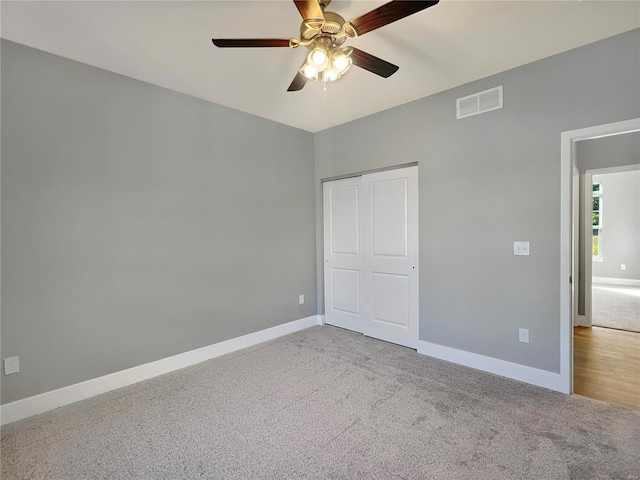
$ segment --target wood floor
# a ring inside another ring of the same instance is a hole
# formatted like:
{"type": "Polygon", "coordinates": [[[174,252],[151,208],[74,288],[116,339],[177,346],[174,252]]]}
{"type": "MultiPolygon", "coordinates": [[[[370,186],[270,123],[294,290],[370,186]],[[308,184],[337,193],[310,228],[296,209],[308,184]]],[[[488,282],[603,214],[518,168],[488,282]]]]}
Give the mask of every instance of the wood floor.
{"type": "Polygon", "coordinates": [[[574,332],[574,393],[640,411],[640,333],[630,332],[597,327],[575,327],[574,332]]]}

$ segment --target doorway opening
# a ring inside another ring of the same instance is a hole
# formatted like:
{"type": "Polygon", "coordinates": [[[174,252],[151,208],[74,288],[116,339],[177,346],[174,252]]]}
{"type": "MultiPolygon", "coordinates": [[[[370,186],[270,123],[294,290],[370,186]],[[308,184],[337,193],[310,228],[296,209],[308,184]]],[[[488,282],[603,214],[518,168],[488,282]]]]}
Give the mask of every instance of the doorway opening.
{"type": "Polygon", "coordinates": [[[562,235],[563,247],[562,251],[563,265],[568,265],[569,285],[562,284],[563,322],[561,326],[561,345],[562,366],[569,365],[562,373],[572,392],[630,408],[640,409],[640,393],[636,387],[639,374],[640,333],[593,326],[606,321],[605,316],[612,317],[616,316],[614,305],[620,305],[620,298],[603,298],[602,292],[611,293],[613,282],[631,283],[638,282],[640,263],[629,245],[638,245],[638,241],[624,244],[632,229],[640,228],[640,210],[634,211],[638,196],[636,188],[635,201],[629,201],[629,194],[624,195],[622,182],[632,186],[637,180],[639,159],[640,119],[626,121],[562,133],[562,196],[563,208],[562,235]],[[626,142],[633,147],[625,158],[619,151],[611,150],[611,145],[622,145],[626,142]],[[634,172],[627,178],[612,176],[625,172],[634,172]],[[616,204],[623,206],[616,211],[616,204]]]}
{"type": "Polygon", "coordinates": [[[636,165],[595,170],[591,170],[592,197],[592,232],[591,325],[600,327],[640,333],[640,163],[636,165]]]}

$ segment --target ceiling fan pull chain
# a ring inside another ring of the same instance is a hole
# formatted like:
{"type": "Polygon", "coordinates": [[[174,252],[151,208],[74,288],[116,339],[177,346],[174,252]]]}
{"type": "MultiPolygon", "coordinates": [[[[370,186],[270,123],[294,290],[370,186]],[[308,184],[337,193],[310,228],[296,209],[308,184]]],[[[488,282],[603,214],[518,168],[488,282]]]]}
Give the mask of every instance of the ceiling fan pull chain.
{"type": "Polygon", "coordinates": [[[325,81],[323,82],[324,88],[324,97],[327,98],[327,83],[329,83],[325,81]]]}

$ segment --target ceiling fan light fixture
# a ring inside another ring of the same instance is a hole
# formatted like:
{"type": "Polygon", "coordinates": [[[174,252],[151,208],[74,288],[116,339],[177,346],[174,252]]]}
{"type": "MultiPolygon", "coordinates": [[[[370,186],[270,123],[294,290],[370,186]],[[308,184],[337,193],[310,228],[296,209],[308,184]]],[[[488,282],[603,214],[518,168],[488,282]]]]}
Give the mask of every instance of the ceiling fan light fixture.
{"type": "Polygon", "coordinates": [[[352,64],[352,59],[339,48],[334,48],[331,53],[331,64],[333,68],[338,74],[340,76],[348,70],[352,64]]]}
{"type": "Polygon", "coordinates": [[[341,15],[325,10],[332,0],[293,0],[303,20],[300,30],[300,38],[270,38],[212,39],[214,45],[221,48],[276,47],[296,48],[302,45],[309,50],[304,62],[287,91],[300,91],[309,79],[323,82],[326,95],[327,83],[339,79],[354,65],[384,78],[388,78],[396,72],[399,67],[356,48],[341,47],[348,38],[355,38],[438,4],[439,0],[391,0],[365,14],[347,21],[341,15]]]}
{"type": "Polygon", "coordinates": [[[325,83],[336,81],[352,66],[351,49],[344,50],[334,45],[330,49],[321,44],[315,46],[308,55],[307,59],[299,70],[300,74],[311,80],[318,81],[325,83]]]}
{"type": "Polygon", "coordinates": [[[316,71],[324,71],[327,67],[329,63],[329,55],[327,50],[324,45],[316,45],[311,51],[308,56],[307,60],[308,64],[312,66],[316,71]]]}
{"type": "Polygon", "coordinates": [[[300,73],[309,79],[313,80],[317,80],[318,76],[318,71],[311,65],[306,62],[305,63],[300,69],[300,73]]]}
{"type": "Polygon", "coordinates": [[[332,68],[328,68],[324,70],[323,75],[323,82],[332,82],[340,78],[340,74],[334,69],[332,68]]]}

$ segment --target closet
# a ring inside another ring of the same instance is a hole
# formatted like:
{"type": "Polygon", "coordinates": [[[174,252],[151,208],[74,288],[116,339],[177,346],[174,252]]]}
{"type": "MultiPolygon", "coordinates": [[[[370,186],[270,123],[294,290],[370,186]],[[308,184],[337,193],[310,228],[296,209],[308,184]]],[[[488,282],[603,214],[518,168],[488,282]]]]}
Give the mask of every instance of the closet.
{"type": "Polygon", "coordinates": [[[325,320],[328,324],[356,331],[372,337],[415,348],[418,336],[418,166],[377,172],[323,183],[325,320]]]}

